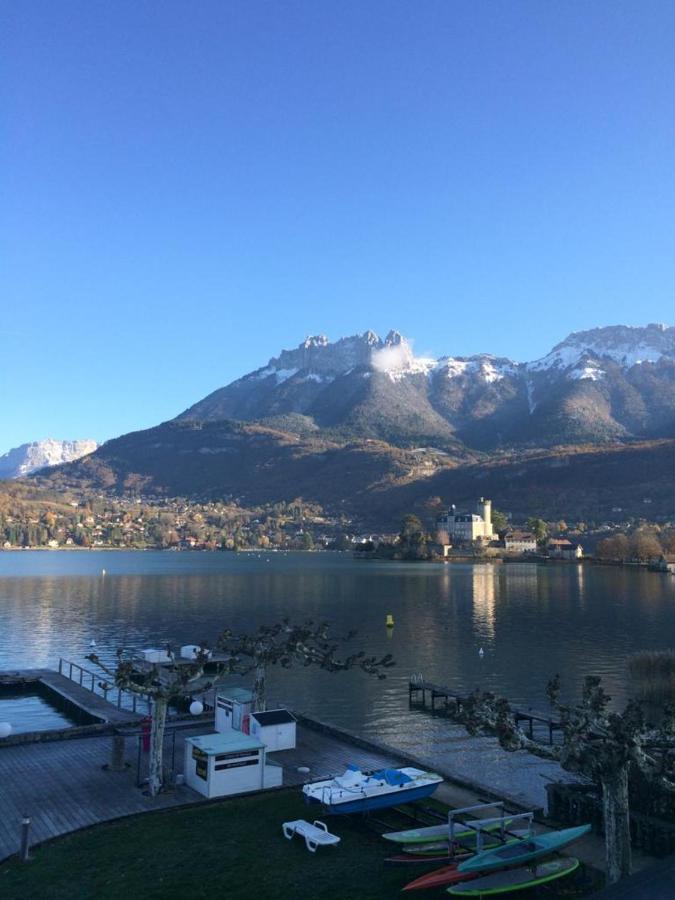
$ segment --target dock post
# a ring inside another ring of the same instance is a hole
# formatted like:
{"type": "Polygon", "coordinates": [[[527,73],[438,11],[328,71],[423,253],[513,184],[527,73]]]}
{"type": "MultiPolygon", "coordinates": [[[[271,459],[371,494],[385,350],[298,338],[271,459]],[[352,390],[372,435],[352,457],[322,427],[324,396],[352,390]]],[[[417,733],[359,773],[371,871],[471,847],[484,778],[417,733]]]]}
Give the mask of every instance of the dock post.
{"type": "Polygon", "coordinates": [[[23,863],[29,861],[29,838],[31,819],[28,815],[24,815],[21,825],[21,836],[20,859],[23,863]]]}
{"type": "Polygon", "coordinates": [[[116,733],[112,735],[111,761],[108,767],[109,771],[117,772],[124,771],[126,767],[124,758],[125,756],[125,738],[123,734],[116,733]]]}

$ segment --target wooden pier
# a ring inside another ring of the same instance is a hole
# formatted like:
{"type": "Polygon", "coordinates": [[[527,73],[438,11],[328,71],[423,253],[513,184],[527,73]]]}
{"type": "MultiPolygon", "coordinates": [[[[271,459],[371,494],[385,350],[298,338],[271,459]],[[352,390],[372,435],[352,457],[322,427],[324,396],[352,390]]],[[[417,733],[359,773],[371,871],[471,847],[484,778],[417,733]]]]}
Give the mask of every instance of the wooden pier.
{"type": "MultiPolygon", "coordinates": [[[[426,710],[426,698],[428,693],[430,701],[430,710],[433,714],[439,710],[436,704],[438,700],[442,701],[441,710],[447,712],[453,709],[458,712],[468,701],[468,697],[441,685],[427,681],[420,675],[412,675],[409,680],[409,703],[412,708],[416,703],[426,710]],[[421,693],[421,704],[417,701],[421,693]]],[[[562,723],[558,720],[540,713],[511,707],[516,725],[525,722],[531,740],[541,741],[542,733],[548,736],[548,743],[553,746],[554,740],[554,732],[562,730],[562,723]]]]}

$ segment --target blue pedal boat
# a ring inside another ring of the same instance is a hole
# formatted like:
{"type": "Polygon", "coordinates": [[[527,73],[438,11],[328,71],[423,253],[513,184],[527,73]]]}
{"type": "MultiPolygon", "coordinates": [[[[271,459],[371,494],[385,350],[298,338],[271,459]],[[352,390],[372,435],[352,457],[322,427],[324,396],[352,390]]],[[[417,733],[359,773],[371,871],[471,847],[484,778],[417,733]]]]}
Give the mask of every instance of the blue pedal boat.
{"type": "Polygon", "coordinates": [[[325,810],[334,814],[343,814],[363,812],[399,805],[430,796],[443,781],[442,776],[411,767],[396,769],[384,769],[368,774],[361,771],[358,767],[350,765],[343,774],[336,777],[305,785],[303,791],[306,801],[320,804],[325,810]]]}

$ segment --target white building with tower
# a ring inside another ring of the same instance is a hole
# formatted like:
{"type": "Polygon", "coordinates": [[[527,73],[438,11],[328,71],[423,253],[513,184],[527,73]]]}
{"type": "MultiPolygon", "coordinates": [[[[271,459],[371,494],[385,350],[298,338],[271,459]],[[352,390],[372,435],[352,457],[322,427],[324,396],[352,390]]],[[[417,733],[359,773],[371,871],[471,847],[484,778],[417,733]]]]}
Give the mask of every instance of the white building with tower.
{"type": "Polygon", "coordinates": [[[439,543],[490,541],[495,537],[492,522],[491,500],[480,497],[475,513],[458,512],[453,504],[437,521],[437,536],[439,543]]]}

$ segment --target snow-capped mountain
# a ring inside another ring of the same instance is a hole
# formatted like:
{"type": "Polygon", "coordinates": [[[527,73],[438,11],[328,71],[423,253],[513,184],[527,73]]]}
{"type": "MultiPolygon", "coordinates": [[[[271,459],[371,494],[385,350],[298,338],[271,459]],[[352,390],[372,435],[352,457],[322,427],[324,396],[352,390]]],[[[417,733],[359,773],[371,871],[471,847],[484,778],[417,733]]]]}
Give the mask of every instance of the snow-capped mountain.
{"type": "MultiPolygon", "coordinates": [[[[636,365],[655,363],[664,358],[671,360],[675,359],[675,328],[660,324],[651,324],[645,327],[614,326],[573,333],[557,346],[545,357],[526,366],[531,371],[542,371],[554,369],[561,371],[578,371],[581,364],[587,361],[596,362],[603,360],[610,360],[627,370],[636,365]]],[[[591,380],[597,380],[590,375],[591,380]]]]}
{"type": "Polygon", "coordinates": [[[56,488],[199,498],[236,498],[245,506],[304,497],[331,511],[356,516],[378,528],[394,529],[401,516],[412,510],[425,517],[444,498],[473,503],[477,494],[490,495],[498,506],[525,515],[608,517],[616,505],[636,516],[643,514],[642,500],[649,498],[651,514],[670,515],[675,499],[672,477],[675,441],[643,439],[675,437],[675,364],[674,329],[657,326],[630,328],[619,326],[572,334],[543,358],[527,364],[487,354],[433,358],[415,355],[410,344],[395,331],[383,340],[371,332],[331,342],[323,336],[309,338],[293,350],[282,351],[264,366],[209,395],[173,421],[114,439],[86,458],[49,470],[41,479],[56,488]]]}
{"type": "Polygon", "coordinates": [[[62,441],[51,439],[47,439],[24,444],[7,452],[0,456],[0,479],[4,480],[18,478],[44,468],[49,467],[76,460],[95,451],[99,446],[96,441],[87,439],[70,441],[62,441]]]}
{"type": "Polygon", "coordinates": [[[218,390],[183,413],[178,419],[209,421],[228,419],[259,421],[290,431],[324,430],[333,435],[378,438],[403,446],[424,443],[455,447],[458,443],[485,450],[500,445],[538,445],[639,436],[671,436],[675,434],[675,328],[650,324],[645,327],[614,326],[573,333],[542,359],[523,363],[486,354],[470,356],[416,357],[409,342],[399,332],[391,331],[384,340],[371,331],[331,342],[323,335],[308,338],[294,350],[285,350],[263,367],[218,390]]]}

